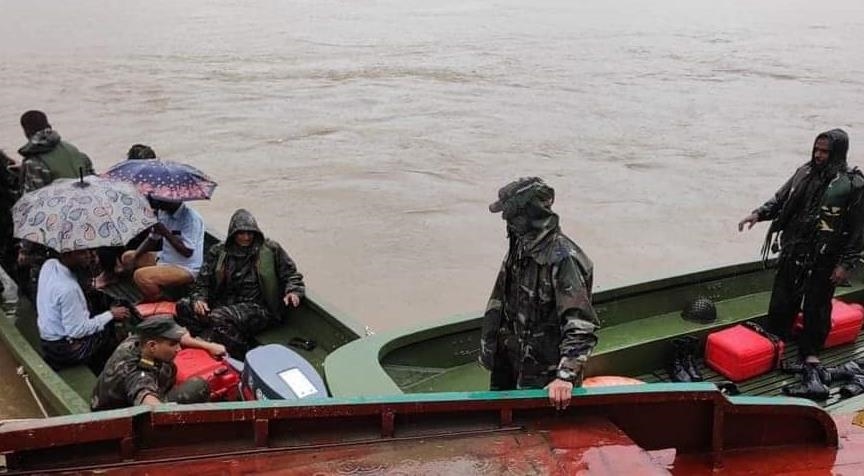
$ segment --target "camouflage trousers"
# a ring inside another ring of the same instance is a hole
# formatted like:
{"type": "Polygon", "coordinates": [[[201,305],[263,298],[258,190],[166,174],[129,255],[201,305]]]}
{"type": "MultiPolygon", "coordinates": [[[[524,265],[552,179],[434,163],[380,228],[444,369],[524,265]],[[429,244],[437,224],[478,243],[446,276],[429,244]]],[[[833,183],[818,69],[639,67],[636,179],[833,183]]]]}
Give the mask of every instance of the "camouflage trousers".
{"type": "Polygon", "coordinates": [[[209,315],[203,318],[198,318],[191,310],[191,303],[178,303],[177,321],[197,337],[224,345],[229,355],[242,360],[247,352],[255,343],[254,338],[255,334],[259,333],[277,321],[265,307],[255,303],[240,303],[217,307],[211,311],[209,315]]]}

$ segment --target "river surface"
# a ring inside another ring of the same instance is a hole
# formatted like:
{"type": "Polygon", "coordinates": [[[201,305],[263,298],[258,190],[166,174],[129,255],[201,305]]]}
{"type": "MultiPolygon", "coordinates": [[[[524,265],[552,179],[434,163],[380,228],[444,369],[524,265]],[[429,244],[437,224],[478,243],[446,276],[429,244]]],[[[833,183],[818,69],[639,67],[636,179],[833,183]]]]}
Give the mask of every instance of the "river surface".
{"type": "Polygon", "coordinates": [[[483,309],[506,246],[504,223],[486,208],[500,186],[518,176],[539,175],[556,188],[562,227],[596,262],[596,290],[756,258],[765,227],[739,235],[735,223],[769,196],[809,154],[816,133],[839,126],[850,132],[853,165],[864,130],[864,3],[859,1],[741,0],[473,1],[194,0],[37,2],[0,0],[0,146],[11,153],[24,142],[17,120],[25,109],[43,109],[58,132],[89,154],[100,171],[123,158],[132,143],[149,143],[161,157],[195,164],[220,182],[212,202],[195,204],[211,226],[225,230],[231,213],[240,206],[254,212],[266,233],[283,244],[304,272],[308,286],[328,301],[378,330],[409,326],[451,314],[483,309]]]}

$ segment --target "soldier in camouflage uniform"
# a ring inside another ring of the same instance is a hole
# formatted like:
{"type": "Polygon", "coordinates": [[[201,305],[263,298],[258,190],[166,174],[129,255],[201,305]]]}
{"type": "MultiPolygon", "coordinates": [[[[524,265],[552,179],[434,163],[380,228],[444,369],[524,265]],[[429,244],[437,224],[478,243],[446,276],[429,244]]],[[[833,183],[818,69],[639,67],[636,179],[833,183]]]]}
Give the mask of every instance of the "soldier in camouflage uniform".
{"type": "Polygon", "coordinates": [[[209,248],[195,283],[191,299],[192,313],[187,310],[189,306],[183,301],[178,307],[178,319],[195,334],[226,346],[230,355],[242,358],[253,343],[254,335],[280,321],[286,306],[297,307],[306,292],[303,277],[292,259],[277,242],[265,238],[252,214],[244,209],[239,209],[232,215],[226,241],[209,248]]]}
{"type": "Polygon", "coordinates": [[[24,193],[39,189],[59,178],[78,178],[81,174],[86,175],[94,174],[92,162],[88,156],[77,149],[74,145],[62,140],[59,134],[53,130],[44,113],[40,111],[28,111],[21,116],[21,124],[28,142],[17,151],[23,158],[20,173],[20,184],[24,193]]]}
{"type": "Polygon", "coordinates": [[[568,406],[573,386],[581,386],[584,365],[597,343],[598,320],[591,304],[592,263],[580,248],[559,230],[559,218],[551,209],[555,191],[538,177],[528,177],[511,182],[499,190],[499,200],[489,206],[493,213],[502,212],[502,217],[507,223],[509,249],[499,273],[484,316],[481,340],[480,364],[491,371],[491,390],[500,390],[548,387],[551,402],[558,409],[568,406]]]}
{"type": "Polygon", "coordinates": [[[136,334],[128,338],[118,346],[100,374],[91,399],[91,409],[95,411],[127,407],[144,404],[152,405],[164,402],[191,403],[206,402],[209,398],[209,387],[203,379],[193,378],[175,387],[177,369],[173,361],[180,349],[180,340],[188,340],[187,331],[178,325],[169,317],[153,317],[136,326],[136,334]]]}

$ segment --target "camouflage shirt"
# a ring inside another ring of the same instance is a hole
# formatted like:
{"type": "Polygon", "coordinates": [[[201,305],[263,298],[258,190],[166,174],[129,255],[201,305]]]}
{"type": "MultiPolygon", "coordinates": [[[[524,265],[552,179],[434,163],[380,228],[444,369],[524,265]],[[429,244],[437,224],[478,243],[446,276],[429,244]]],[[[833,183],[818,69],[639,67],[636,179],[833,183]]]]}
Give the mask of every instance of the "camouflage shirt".
{"type": "Polygon", "coordinates": [[[91,409],[95,411],[128,407],[142,404],[144,398],[148,395],[152,395],[163,401],[167,392],[174,386],[177,370],[173,363],[152,362],[141,358],[139,337],[131,336],[120,344],[109,359],[99,377],[91,399],[91,409]]]}
{"type": "Polygon", "coordinates": [[[558,369],[568,370],[580,376],[584,365],[597,343],[596,332],[598,321],[590,300],[594,266],[579,247],[555,227],[533,245],[526,247],[512,246],[500,270],[484,316],[482,333],[480,363],[491,371],[497,358],[507,358],[516,373],[517,388],[539,388],[554,380],[558,369]]]}

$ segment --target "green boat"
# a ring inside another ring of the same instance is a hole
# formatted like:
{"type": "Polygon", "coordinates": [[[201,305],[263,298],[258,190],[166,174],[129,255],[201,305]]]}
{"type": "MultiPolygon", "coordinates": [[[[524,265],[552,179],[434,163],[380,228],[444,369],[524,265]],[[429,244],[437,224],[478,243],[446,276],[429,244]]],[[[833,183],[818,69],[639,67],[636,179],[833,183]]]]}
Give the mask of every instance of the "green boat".
{"type": "MultiPolygon", "coordinates": [[[[669,382],[665,366],[671,350],[670,340],[681,336],[696,336],[702,339],[709,333],[743,322],[764,320],[774,275],[773,269],[765,269],[761,262],[753,262],[657,280],[595,293],[594,303],[601,322],[598,346],[588,365],[586,376],[608,375],[633,377],[648,383],[669,382]],[[683,320],[680,313],[687,302],[699,296],[707,296],[715,302],[718,318],[709,325],[683,320]]],[[[327,357],[325,367],[333,394],[344,397],[436,392],[487,390],[489,375],[477,362],[482,312],[453,317],[411,329],[379,334],[350,343],[327,357]],[[358,361],[378,363],[371,368],[364,368],[362,380],[356,378],[358,361]]],[[[776,371],[738,384],[743,394],[761,396],[779,396],[784,385],[796,381],[796,377],[776,371]]],[[[829,365],[864,356],[864,339],[859,335],[857,343],[829,349],[823,352],[823,361],[829,365]]],[[[837,288],[836,297],[848,301],[864,301],[864,283],[857,274],[850,286],[837,288]]],[[[839,395],[833,394],[823,405],[831,411],[864,406],[864,398],[840,400],[839,395]]],[[[702,364],[701,370],[707,381],[719,382],[726,379],[702,364]]],[[[787,347],[786,359],[798,355],[795,345],[787,347]]]]}
{"type": "MultiPolygon", "coordinates": [[[[42,359],[34,305],[22,297],[15,317],[0,316],[0,338],[23,368],[44,411],[50,415],[63,415],[89,412],[90,395],[96,382],[96,376],[85,364],[54,371],[42,359]]],[[[298,308],[286,312],[282,324],[256,335],[257,344],[286,344],[293,338],[298,337],[313,340],[316,344],[314,349],[308,350],[292,348],[310,362],[323,377],[323,364],[327,356],[336,349],[365,335],[364,327],[347,316],[335,310],[314,293],[307,291],[307,295],[298,308]]],[[[121,283],[104,290],[110,296],[123,298],[131,302],[138,302],[140,295],[132,283],[121,283]]],[[[216,234],[208,232],[205,241],[205,249],[220,241],[216,234]]]]}

